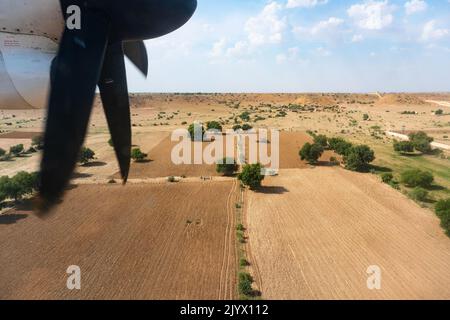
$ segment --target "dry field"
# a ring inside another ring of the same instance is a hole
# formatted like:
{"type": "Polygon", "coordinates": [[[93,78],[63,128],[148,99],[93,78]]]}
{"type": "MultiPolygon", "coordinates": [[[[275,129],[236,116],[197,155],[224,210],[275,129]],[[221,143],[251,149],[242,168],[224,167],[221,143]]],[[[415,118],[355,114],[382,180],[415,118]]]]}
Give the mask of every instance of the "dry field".
{"type": "Polygon", "coordinates": [[[235,277],[236,266],[233,209],[237,186],[235,182],[205,182],[196,183],[129,185],[125,188],[120,186],[79,186],[68,193],[64,202],[48,220],[41,221],[25,208],[0,216],[0,299],[229,299],[236,298],[235,277]],[[71,265],[80,265],[82,290],[70,292],[66,287],[66,269],[71,265]]]}
{"type": "Polygon", "coordinates": [[[279,177],[265,179],[266,191],[259,193],[247,192],[246,220],[248,224],[249,242],[252,252],[255,277],[264,299],[450,299],[450,240],[441,229],[437,218],[433,213],[420,207],[400,193],[381,183],[374,176],[354,173],[337,168],[322,168],[282,170],[279,177]],[[365,271],[372,265],[380,266],[382,271],[382,288],[378,291],[368,290],[366,283],[368,276],[365,271]]]}

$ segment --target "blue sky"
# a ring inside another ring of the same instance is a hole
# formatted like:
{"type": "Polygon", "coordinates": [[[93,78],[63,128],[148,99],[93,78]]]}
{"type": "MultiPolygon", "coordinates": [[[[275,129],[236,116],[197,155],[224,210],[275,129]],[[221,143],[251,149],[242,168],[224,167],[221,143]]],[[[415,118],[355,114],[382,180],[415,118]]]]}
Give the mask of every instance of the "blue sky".
{"type": "Polygon", "coordinates": [[[128,63],[130,91],[139,92],[346,92],[403,91],[407,92],[450,91],[450,0],[280,0],[276,1],[254,0],[198,0],[198,8],[193,18],[182,28],[167,36],[146,42],[150,61],[150,76],[146,80],[128,63]]]}

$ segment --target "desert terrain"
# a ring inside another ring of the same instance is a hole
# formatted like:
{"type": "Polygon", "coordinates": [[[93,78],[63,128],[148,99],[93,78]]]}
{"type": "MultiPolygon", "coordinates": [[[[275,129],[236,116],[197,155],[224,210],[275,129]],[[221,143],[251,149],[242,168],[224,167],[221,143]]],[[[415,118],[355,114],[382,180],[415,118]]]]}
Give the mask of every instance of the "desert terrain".
{"type": "MultiPolygon", "coordinates": [[[[96,100],[85,145],[95,151],[95,159],[89,165],[79,166],[64,201],[48,220],[41,220],[33,214],[29,201],[21,201],[12,209],[9,203],[0,208],[0,298],[125,299],[239,299],[237,274],[243,270],[253,275],[255,289],[266,299],[450,299],[450,238],[445,235],[433,210],[435,201],[450,198],[450,155],[446,150],[438,154],[405,157],[395,153],[386,131],[404,133],[424,131],[438,142],[450,145],[450,94],[243,94],[175,94],[131,94],[133,145],[148,154],[148,162],[132,163],[129,185],[121,186],[114,151],[108,144],[109,134],[100,101],[96,100]],[[214,121],[220,121],[226,130],[237,124],[248,123],[255,128],[280,130],[280,171],[278,176],[266,178],[260,191],[242,190],[236,178],[219,176],[212,165],[174,165],[169,159],[174,143],[169,139],[173,130],[183,128],[196,121],[214,121]],[[353,143],[367,143],[375,152],[376,158],[369,173],[355,173],[330,164],[330,157],[340,158],[331,151],[326,151],[316,167],[301,160],[298,154],[301,147],[313,138],[306,132],[344,138],[353,143]],[[397,178],[401,171],[410,168],[426,169],[435,175],[435,184],[428,202],[415,202],[407,197],[408,188],[396,190],[381,182],[380,173],[391,172],[397,178]],[[78,292],[69,291],[65,286],[68,265],[78,265],[82,268],[83,288],[78,292]],[[367,267],[378,264],[382,271],[382,290],[371,291],[366,287],[367,267]],[[245,226],[245,244],[240,247],[236,238],[236,223],[239,219],[245,226]],[[239,256],[246,255],[249,265],[239,268],[239,256]],[[181,177],[178,183],[167,183],[168,176],[181,177]]],[[[0,110],[0,147],[6,150],[17,144],[31,145],[31,139],[44,131],[45,110],[0,110]]],[[[40,151],[0,162],[0,176],[12,176],[20,171],[34,172],[39,169],[40,151]]]]}

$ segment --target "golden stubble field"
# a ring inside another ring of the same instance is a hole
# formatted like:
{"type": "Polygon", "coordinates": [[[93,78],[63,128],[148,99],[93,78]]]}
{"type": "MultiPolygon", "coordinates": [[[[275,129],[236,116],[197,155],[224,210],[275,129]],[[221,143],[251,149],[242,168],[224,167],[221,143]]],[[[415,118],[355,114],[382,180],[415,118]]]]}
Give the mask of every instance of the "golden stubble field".
{"type": "Polygon", "coordinates": [[[28,210],[19,210],[0,217],[0,299],[236,299],[236,270],[234,205],[237,193],[237,182],[201,182],[170,184],[166,183],[119,186],[82,185],[68,192],[64,202],[48,220],[39,220],[28,210]],[[66,286],[67,277],[66,270],[71,264],[81,267],[81,290],[69,291],[66,286]]]}
{"type": "Polygon", "coordinates": [[[293,169],[281,170],[279,177],[266,178],[262,192],[247,192],[246,218],[255,279],[265,299],[450,299],[450,240],[439,226],[438,218],[430,211],[423,209],[400,193],[381,183],[374,176],[349,172],[339,168],[320,168],[310,169],[293,169]],[[368,290],[366,270],[372,265],[381,267],[381,290],[368,290]]]}

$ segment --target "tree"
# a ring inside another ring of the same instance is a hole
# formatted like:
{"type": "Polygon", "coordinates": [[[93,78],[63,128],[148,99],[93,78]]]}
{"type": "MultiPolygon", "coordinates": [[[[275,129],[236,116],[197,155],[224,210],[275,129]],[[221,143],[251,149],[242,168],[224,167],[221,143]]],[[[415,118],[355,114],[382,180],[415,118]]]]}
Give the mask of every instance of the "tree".
{"type": "Polygon", "coordinates": [[[450,236],[450,199],[446,199],[448,200],[442,200],[437,203],[435,209],[437,215],[441,220],[441,225],[446,231],[449,236],[450,236]]]}
{"type": "Polygon", "coordinates": [[[239,175],[238,178],[244,185],[248,186],[253,190],[260,187],[261,183],[264,179],[264,175],[262,175],[261,170],[262,172],[262,167],[260,163],[256,163],[258,164],[249,164],[244,166],[242,171],[239,175]]]}
{"type": "Polygon", "coordinates": [[[4,149],[0,148],[0,157],[4,156],[6,153],[6,151],[4,149]]]}
{"type": "Polygon", "coordinates": [[[243,272],[241,272],[238,277],[239,279],[238,288],[239,286],[239,292],[240,294],[248,296],[252,294],[253,290],[252,287],[253,279],[251,275],[247,273],[243,272]]]}
{"type": "Polygon", "coordinates": [[[80,152],[78,161],[83,165],[87,164],[90,160],[94,159],[95,153],[94,151],[86,147],[83,147],[80,152]]]}
{"type": "Polygon", "coordinates": [[[441,109],[439,109],[435,111],[435,115],[443,115],[444,113],[445,112],[441,109]]]}
{"type": "Polygon", "coordinates": [[[134,161],[138,162],[142,162],[146,159],[148,155],[144,153],[139,149],[141,148],[134,148],[131,153],[131,157],[134,161]]]}
{"type": "Polygon", "coordinates": [[[246,111],[242,113],[239,116],[242,120],[247,122],[250,121],[250,113],[246,111]]]}
{"type": "Polygon", "coordinates": [[[411,198],[418,201],[423,201],[427,200],[429,193],[428,191],[420,187],[415,187],[410,193],[411,198]]]}
{"type": "Polygon", "coordinates": [[[401,173],[401,182],[407,186],[410,187],[416,187],[429,188],[432,184],[434,180],[433,174],[429,172],[420,170],[421,169],[410,169],[412,170],[407,170],[401,173]]]}
{"type": "Polygon", "coordinates": [[[213,130],[222,131],[222,126],[219,122],[215,121],[209,121],[211,122],[207,122],[207,130],[213,130]]]}
{"type": "Polygon", "coordinates": [[[38,173],[28,173],[23,171],[18,173],[10,179],[7,175],[0,178],[0,199],[3,198],[3,199],[10,198],[16,200],[20,199],[25,195],[30,194],[37,189],[38,179],[38,173]]]}
{"type": "Polygon", "coordinates": [[[112,139],[111,137],[108,141],[108,145],[111,147],[114,147],[114,144],[112,139]]]}
{"type": "Polygon", "coordinates": [[[42,150],[44,147],[44,139],[42,135],[37,135],[39,136],[35,136],[32,138],[32,142],[31,146],[38,150],[42,150]]]}
{"type": "Polygon", "coordinates": [[[323,135],[316,135],[312,138],[314,139],[314,144],[317,144],[323,147],[323,148],[327,148],[328,146],[328,140],[327,136],[323,135]]]}
{"type": "Polygon", "coordinates": [[[243,128],[242,127],[242,126],[238,124],[237,124],[232,127],[233,131],[237,131],[243,128]]]}
{"type": "Polygon", "coordinates": [[[365,171],[368,169],[368,165],[375,160],[375,155],[373,150],[366,145],[357,145],[359,146],[354,146],[349,150],[347,155],[343,158],[347,169],[354,171],[365,171]]]}
{"type": "Polygon", "coordinates": [[[14,155],[14,156],[18,156],[24,151],[24,147],[23,144],[17,144],[19,145],[11,146],[10,149],[10,153],[14,155]]]}
{"type": "Polygon", "coordinates": [[[253,127],[249,124],[245,123],[247,124],[243,124],[242,126],[242,130],[244,131],[248,131],[253,129],[253,127]]]}
{"type": "Polygon", "coordinates": [[[414,144],[410,141],[394,141],[394,145],[393,146],[395,151],[401,153],[410,153],[414,152],[414,144]]]}
{"type": "Polygon", "coordinates": [[[193,123],[188,127],[188,131],[190,135],[192,141],[203,141],[203,139],[205,131],[203,124],[199,123],[193,123]]]}
{"type": "Polygon", "coordinates": [[[218,161],[218,163],[216,165],[216,171],[219,173],[221,173],[227,176],[231,176],[232,175],[238,170],[238,166],[236,162],[233,158],[223,158],[222,160],[218,161]]]}
{"type": "Polygon", "coordinates": [[[322,155],[324,151],[323,147],[322,146],[318,144],[314,144],[306,143],[302,148],[299,153],[301,160],[305,160],[309,163],[311,164],[315,164],[319,161],[318,160],[322,155]]]}
{"type": "Polygon", "coordinates": [[[434,138],[428,136],[425,132],[420,131],[415,133],[411,133],[409,136],[410,141],[413,143],[415,149],[420,152],[426,154],[431,152],[432,148],[431,149],[431,144],[434,140],[434,138]]]}
{"type": "Polygon", "coordinates": [[[349,142],[341,138],[333,138],[329,139],[329,144],[330,148],[340,155],[343,156],[347,155],[353,145],[349,142]]]}
{"type": "Polygon", "coordinates": [[[368,114],[364,114],[363,116],[363,120],[366,121],[368,121],[370,117],[368,114]]]}

